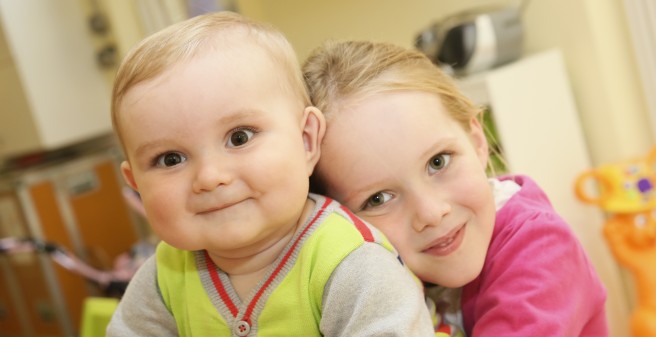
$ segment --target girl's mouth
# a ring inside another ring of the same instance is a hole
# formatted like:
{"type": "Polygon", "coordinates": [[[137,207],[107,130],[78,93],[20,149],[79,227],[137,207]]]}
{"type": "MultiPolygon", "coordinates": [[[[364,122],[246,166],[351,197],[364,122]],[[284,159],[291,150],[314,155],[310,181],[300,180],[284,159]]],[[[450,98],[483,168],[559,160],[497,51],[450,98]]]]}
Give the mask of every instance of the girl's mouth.
{"type": "Polygon", "coordinates": [[[430,244],[432,245],[422,252],[425,253],[436,256],[445,256],[450,254],[459,248],[463,240],[464,236],[465,229],[465,225],[462,225],[453,230],[445,236],[442,237],[430,244]]]}

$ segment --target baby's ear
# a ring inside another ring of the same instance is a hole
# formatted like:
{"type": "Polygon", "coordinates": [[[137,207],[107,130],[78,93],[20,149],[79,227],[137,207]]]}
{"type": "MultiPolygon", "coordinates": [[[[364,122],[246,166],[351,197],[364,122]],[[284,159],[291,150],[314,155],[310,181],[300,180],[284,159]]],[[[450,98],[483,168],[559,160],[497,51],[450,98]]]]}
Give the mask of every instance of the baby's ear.
{"type": "Polygon", "coordinates": [[[312,174],[314,168],[319,159],[321,143],[325,133],[326,123],[322,112],[315,107],[309,106],[304,109],[302,124],[302,133],[306,154],[308,172],[308,176],[312,174]]]}
{"type": "Polygon", "coordinates": [[[132,171],[131,166],[128,161],[123,161],[120,166],[121,172],[125,181],[133,190],[138,191],[137,185],[134,179],[134,177],[132,171]]]}
{"type": "Polygon", "coordinates": [[[483,168],[486,168],[489,157],[488,144],[486,136],[480,121],[476,117],[472,117],[470,121],[470,128],[469,135],[483,168]]]}

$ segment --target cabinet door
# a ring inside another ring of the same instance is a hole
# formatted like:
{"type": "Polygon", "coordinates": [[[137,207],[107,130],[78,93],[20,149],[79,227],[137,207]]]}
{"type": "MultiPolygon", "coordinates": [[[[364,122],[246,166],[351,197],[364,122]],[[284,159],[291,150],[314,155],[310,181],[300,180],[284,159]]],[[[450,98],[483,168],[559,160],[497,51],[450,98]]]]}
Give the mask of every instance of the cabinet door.
{"type": "MultiPolygon", "coordinates": [[[[111,159],[106,160],[73,162],[60,169],[56,169],[49,173],[43,181],[30,184],[26,189],[32,206],[30,211],[36,213],[39,228],[35,232],[40,232],[44,240],[59,244],[82,258],[90,265],[101,270],[112,270],[114,261],[120,254],[129,252],[131,248],[138,240],[136,229],[131,219],[128,208],[123,201],[115,162],[111,159]]],[[[54,269],[57,283],[71,326],[75,329],[80,326],[84,301],[87,297],[105,295],[102,288],[78,275],[57,265],[54,269]]]]}
{"type": "MultiPolygon", "coordinates": [[[[59,321],[56,302],[51,295],[48,278],[44,272],[42,263],[47,260],[33,252],[12,252],[0,256],[0,336],[61,336],[66,334],[59,321]]],[[[0,195],[0,238],[25,238],[30,236],[21,206],[16,195],[10,191],[2,191],[0,195]]]]}
{"type": "MultiPolygon", "coordinates": [[[[88,265],[100,270],[113,270],[118,257],[123,254],[128,254],[140,238],[132,213],[124,201],[115,150],[82,157],[43,168],[26,171],[18,175],[10,176],[0,182],[0,238],[32,238],[56,244],[74,254],[88,265]]],[[[17,337],[76,336],[80,327],[84,302],[89,297],[117,295],[80,273],[59,264],[48,254],[30,252],[0,255],[0,336],[17,337]]]]}
{"type": "Polygon", "coordinates": [[[0,72],[0,91],[16,93],[13,100],[0,100],[0,108],[5,116],[0,124],[0,157],[13,154],[31,147],[35,150],[49,149],[67,145],[112,131],[109,112],[110,100],[110,86],[100,67],[96,63],[95,52],[87,18],[84,14],[79,0],[44,1],[40,0],[0,0],[0,28],[4,37],[5,47],[0,46],[0,56],[5,55],[0,67],[6,71],[0,72]],[[35,134],[26,139],[19,137],[21,132],[35,134]],[[25,125],[28,120],[32,125],[25,125]]]}

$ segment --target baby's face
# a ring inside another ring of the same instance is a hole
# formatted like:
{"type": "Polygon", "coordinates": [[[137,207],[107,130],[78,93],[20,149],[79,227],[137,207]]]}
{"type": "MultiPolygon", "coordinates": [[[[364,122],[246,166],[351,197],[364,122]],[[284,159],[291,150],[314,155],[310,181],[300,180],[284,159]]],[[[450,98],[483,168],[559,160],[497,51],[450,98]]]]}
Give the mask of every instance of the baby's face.
{"type": "Polygon", "coordinates": [[[343,105],[344,109],[336,113],[329,122],[316,172],[324,183],[328,195],[342,202],[358,215],[374,225],[387,235],[411,270],[422,280],[450,287],[463,286],[478,275],[484,262],[494,224],[495,208],[492,193],[486,177],[487,145],[482,129],[475,118],[470,123],[472,130],[467,131],[447,114],[437,95],[420,92],[399,92],[371,96],[361,100],[352,100],[343,105]]]}
{"type": "Polygon", "coordinates": [[[308,177],[314,165],[308,158],[303,127],[305,116],[303,103],[279,85],[281,74],[259,49],[249,46],[239,46],[217,53],[213,52],[198,56],[190,62],[179,64],[153,80],[140,84],[129,91],[122,104],[121,121],[128,163],[123,164],[122,169],[127,181],[140,192],[151,226],[161,239],[180,249],[193,250],[207,249],[213,257],[239,258],[260,252],[294,229],[306,203],[308,190],[308,177]]]}

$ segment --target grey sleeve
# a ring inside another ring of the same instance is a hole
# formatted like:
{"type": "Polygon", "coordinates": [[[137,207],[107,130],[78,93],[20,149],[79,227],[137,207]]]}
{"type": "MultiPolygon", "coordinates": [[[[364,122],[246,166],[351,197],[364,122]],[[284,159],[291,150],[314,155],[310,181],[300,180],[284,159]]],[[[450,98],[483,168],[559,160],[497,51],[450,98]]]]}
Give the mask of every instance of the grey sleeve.
{"type": "Polygon", "coordinates": [[[172,315],[168,310],[165,305],[158,289],[156,263],[155,256],[151,256],[140,268],[131,280],[124,295],[121,299],[117,308],[113,315],[106,332],[106,337],[131,336],[152,336],[165,337],[178,335],[176,323],[172,315]]]}
{"type": "Polygon", "coordinates": [[[349,337],[372,336],[436,336],[421,288],[397,258],[383,247],[374,243],[366,243],[343,260],[333,273],[324,290],[320,328],[323,334],[330,337],[340,336],[349,337]]]}

